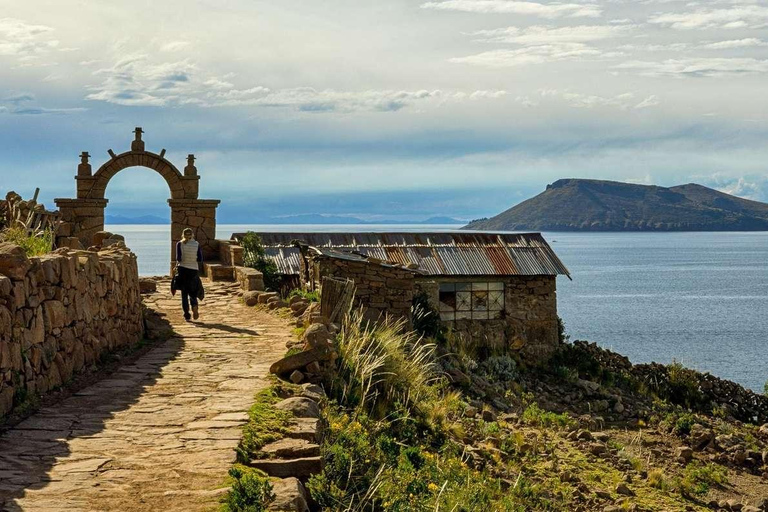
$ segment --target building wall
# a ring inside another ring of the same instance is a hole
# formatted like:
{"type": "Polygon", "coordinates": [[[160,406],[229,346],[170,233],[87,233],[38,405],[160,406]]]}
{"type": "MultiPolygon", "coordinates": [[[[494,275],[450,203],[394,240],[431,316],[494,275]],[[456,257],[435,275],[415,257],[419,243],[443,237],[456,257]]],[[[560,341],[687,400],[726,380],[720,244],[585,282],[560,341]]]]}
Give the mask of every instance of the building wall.
{"type": "Polygon", "coordinates": [[[59,250],[41,257],[28,258],[17,245],[0,243],[0,419],[25,397],[43,394],[69,381],[74,374],[97,363],[101,355],[137,343],[144,333],[136,256],[124,247],[112,246],[99,252],[59,250]]]}
{"type": "Polygon", "coordinates": [[[412,299],[414,292],[414,272],[408,270],[362,261],[351,261],[329,258],[310,258],[308,263],[311,277],[315,290],[324,276],[351,279],[355,282],[355,305],[364,307],[366,317],[374,321],[386,315],[395,318],[405,318],[410,324],[412,299]]]}
{"type": "Polygon", "coordinates": [[[524,359],[531,361],[542,361],[547,359],[556,348],[559,342],[555,276],[500,276],[496,279],[484,276],[462,278],[417,278],[417,289],[425,292],[434,308],[440,310],[440,284],[484,282],[504,282],[504,305],[497,318],[478,320],[466,319],[444,320],[444,325],[452,330],[464,347],[471,350],[479,357],[511,351],[519,352],[524,359]]]}

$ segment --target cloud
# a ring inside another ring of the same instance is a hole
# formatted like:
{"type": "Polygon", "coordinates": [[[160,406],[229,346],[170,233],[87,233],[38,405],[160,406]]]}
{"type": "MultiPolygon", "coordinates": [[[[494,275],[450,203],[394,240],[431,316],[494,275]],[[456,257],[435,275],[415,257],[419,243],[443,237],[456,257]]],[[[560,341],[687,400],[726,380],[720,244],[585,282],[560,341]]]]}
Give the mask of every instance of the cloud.
{"type": "Polygon", "coordinates": [[[481,36],[480,40],[484,42],[497,43],[513,43],[523,45],[562,44],[567,43],[582,43],[613,38],[627,33],[632,27],[625,25],[618,26],[596,25],[585,25],[565,27],[539,26],[534,25],[526,28],[510,27],[500,29],[476,31],[471,35],[481,36]]]}
{"type": "Polygon", "coordinates": [[[752,47],[768,46],[768,42],[766,42],[756,38],[743,38],[745,39],[727,40],[711,43],[701,45],[700,48],[717,50],[724,49],[732,49],[752,47]]]}
{"type": "Polygon", "coordinates": [[[605,52],[596,48],[580,43],[559,43],[530,46],[516,49],[501,49],[488,51],[473,55],[448,59],[450,62],[477,65],[495,68],[512,67],[524,65],[569,60],[576,60],[606,58],[618,57],[623,54],[616,52],[605,52]]]}
{"type": "Polygon", "coordinates": [[[59,45],[59,41],[48,36],[54,29],[43,25],[33,25],[14,18],[0,18],[0,56],[13,56],[24,62],[32,61],[47,53],[57,49],[59,45]]]}
{"type": "Polygon", "coordinates": [[[597,107],[614,107],[621,110],[642,109],[658,105],[660,102],[656,95],[651,95],[640,101],[636,98],[636,94],[632,92],[623,93],[615,96],[602,96],[590,94],[575,93],[568,90],[546,89],[541,89],[538,94],[543,98],[560,98],[569,105],[575,108],[589,109],[597,107]]]}
{"type": "Polygon", "coordinates": [[[160,50],[164,52],[177,52],[182,50],[188,47],[191,43],[187,41],[172,41],[161,45],[160,50]]]}
{"type": "Polygon", "coordinates": [[[150,62],[147,55],[135,55],[123,58],[110,67],[95,71],[94,76],[104,77],[101,83],[91,87],[92,91],[85,99],[129,106],[154,106],[159,107],[193,105],[201,107],[222,107],[249,106],[293,109],[302,112],[334,112],[341,113],[361,111],[384,112],[394,112],[419,103],[435,100],[439,102],[501,98],[505,91],[480,90],[469,93],[460,92],[446,93],[439,90],[385,90],[341,91],[330,89],[319,90],[311,87],[296,87],[273,90],[260,85],[240,89],[227,80],[206,75],[194,64],[187,60],[175,62],[157,63],[150,62]]]}
{"type": "Polygon", "coordinates": [[[494,13],[530,15],[546,18],[575,17],[600,17],[603,11],[597,4],[591,3],[580,4],[576,3],[540,3],[528,1],[508,0],[444,0],[421,3],[421,8],[427,9],[456,11],[476,13],[494,13]]]}
{"type": "Polygon", "coordinates": [[[640,75],[658,77],[715,77],[734,76],[768,72],[768,60],[760,60],[752,58],[691,58],[687,59],[670,59],[656,62],[646,61],[628,61],[614,67],[619,70],[634,72],[640,75]]]}
{"type": "Polygon", "coordinates": [[[724,173],[716,173],[706,176],[695,176],[692,178],[700,180],[707,185],[712,187],[722,192],[747,199],[758,201],[768,201],[768,177],[751,175],[743,176],[731,176],[724,173]]]}
{"type": "Polygon", "coordinates": [[[67,114],[84,111],[87,109],[81,108],[45,108],[34,105],[36,97],[30,93],[20,93],[0,99],[0,114],[27,115],[63,114],[67,114]]]}
{"type": "Polygon", "coordinates": [[[700,9],[689,12],[673,13],[659,13],[649,18],[649,23],[666,26],[680,30],[703,29],[719,28],[724,29],[753,28],[762,28],[768,21],[768,7],[755,4],[737,4],[727,8],[713,9],[700,9]]]}

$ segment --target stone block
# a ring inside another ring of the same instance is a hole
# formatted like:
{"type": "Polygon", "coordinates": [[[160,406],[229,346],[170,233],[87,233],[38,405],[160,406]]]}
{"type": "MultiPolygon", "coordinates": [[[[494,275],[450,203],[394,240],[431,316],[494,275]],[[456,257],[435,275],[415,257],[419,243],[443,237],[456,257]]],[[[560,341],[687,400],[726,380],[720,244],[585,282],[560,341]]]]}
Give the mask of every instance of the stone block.
{"type": "Polygon", "coordinates": [[[308,479],[309,477],[322,471],[322,460],[320,456],[283,460],[276,460],[262,459],[252,460],[249,465],[252,467],[262,470],[270,476],[281,478],[293,477],[301,479],[308,479]]]}
{"type": "Polygon", "coordinates": [[[268,511],[291,512],[309,512],[309,508],[307,504],[307,497],[306,490],[300,480],[294,477],[289,477],[271,481],[275,498],[268,506],[268,511]]]}
{"type": "Polygon", "coordinates": [[[28,271],[31,267],[31,263],[23,249],[16,245],[8,242],[4,242],[0,244],[0,273],[12,279],[19,280],[24,279],[28,271]]]}

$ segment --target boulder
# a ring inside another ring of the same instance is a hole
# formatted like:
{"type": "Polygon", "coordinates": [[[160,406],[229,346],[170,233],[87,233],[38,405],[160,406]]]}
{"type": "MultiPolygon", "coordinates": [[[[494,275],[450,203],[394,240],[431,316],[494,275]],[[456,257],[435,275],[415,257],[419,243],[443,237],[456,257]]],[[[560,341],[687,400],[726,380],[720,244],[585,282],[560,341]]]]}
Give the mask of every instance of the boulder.
{"type": "Polygon", "coordinates": [[[97,231],[93,236],[93,246],[102,246],[104,240],[112,237],[114,235],[110,232],[106,231],[97,231]]]}
{"type": "Polygon", "coordinates": [[[259,295],[262,294],[258,291],[247,291],[243,293],[243,300],[246,306],[252,307],[258,304],[259,295]]]}
{"type": "Polygon", "coordinates": [[[615,491],[617,494],[625,496],[634,496],[635,494],[625,483],[621,483],[616,487],[615,491]]]}
{"type": "Polygon", "coordinates": [[[696,422],[691,428],[689,439],[692,449],[698,451],[704,450],[707,447],[714,441],[715,436],[712,430],[696,422]]]}
{"type": "Polygon", "coordinates": [[[689,447],[685,446],[681,446],[676,448],[675,453],[675,457],[680,463],[686,464],[692,460],[693,454],[693,450],[689,447]]]}
{"type": "Polygon", "coordinates": [[[301,383],[304,379],[304,375],[301,371],[297,370],[294,370],[290,375],[289,379],[295,384],[297,384],[301,383]]]}
{"type": "Polygon", "coordinates": [[[140,278],[139,283],[140,293],[143,294],[153,293],[157,291],[157,284],[154,279],[140,278]]]}
{"type": "Polygon", "coordinates": [[[268,511],[291,512],[309,512],[306,491],[301,481],[294,477],[289,477],[271,481],[275,498],[268,506],[268,511]]]}
{"type": "Polygon", "coordinates": [[[17,245],[8,242],[4,242],[0,244],[0,273],[14,280],[23,280],[31,266],[31,263],[23,249],[17,245]]]}
{"type": "Polygon", "coordinates": [[[333,339],[333,335],[328,330],[326,325],[318,323],[319,324],[312,324],[306,329],[301,338],[307,348],[327,347],[333,339]]]}
{"type": "Polygon", "coordinates": [[[318,404],[314,401],[308,398],[302,397],[291,397],[275,404],[275,407],[280,410],[290,412],[297,418],[320,418],[320,410],[318,404]]]}
{"type": "Polygon", "coordinates": [[[273,363],[270,368],[270,372],[277,375],[284,375],[289,374],[295,370],[300,370],[304,368],[309,364],[315,361],[324,360],[328,359],[328,351],[320,349],[311,349],[287,356],[273,363]]]}

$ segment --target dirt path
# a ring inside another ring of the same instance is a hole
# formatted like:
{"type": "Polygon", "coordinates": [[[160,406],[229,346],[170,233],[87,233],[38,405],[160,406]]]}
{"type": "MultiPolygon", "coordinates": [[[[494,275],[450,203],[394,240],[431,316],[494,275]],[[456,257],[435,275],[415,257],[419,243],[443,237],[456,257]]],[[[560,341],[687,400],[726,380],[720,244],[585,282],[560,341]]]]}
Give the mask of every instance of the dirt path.
{"type": "Polygon", "coordinates": [[[287,321],[244,307],[232,293],[236,287],[226,284],[209,285],[198,323],[183,322],[178,298],[172,299],[165,283],[158,285],[161,292],[146,297],[147,304],[165,315],[179,335],[159,345],[134,363],[52,407],[44,408],[0,437],[0,509],[7,511],[71,510],[170,511],[210,510],[216,507],[254,393],[265,385],[269,365],[285,353],[285,342],[292,336],[287,321]]]}

